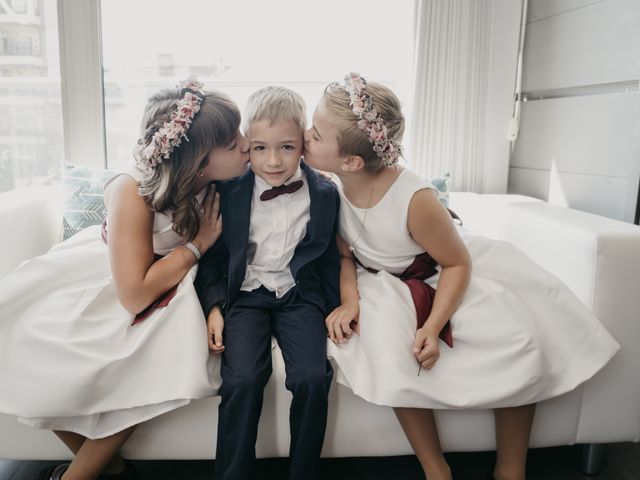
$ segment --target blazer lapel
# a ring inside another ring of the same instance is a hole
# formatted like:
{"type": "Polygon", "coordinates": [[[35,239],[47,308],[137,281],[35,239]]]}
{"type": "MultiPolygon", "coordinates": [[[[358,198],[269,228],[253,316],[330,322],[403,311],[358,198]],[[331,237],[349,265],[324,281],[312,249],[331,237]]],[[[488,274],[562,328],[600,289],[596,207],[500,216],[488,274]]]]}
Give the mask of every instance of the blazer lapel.
{"type": "Polygon", "coordinates": [[[310,198],[310,216],[305,237],[296,250],[291,263],[291,272],[295,279],[299,269],[304,265],[314,260],[322,254],[326,249],[333,231],[337,213],[334,188],[327,180],[322,179],[319,174],[302,162],[301,167],[305,173],[308,185],[310,198]]]}
{"type": "Polygon", "coordinates": [[[240,288],[246,272],[249,229],[254,182],[254,175],[251,170],[227,188],[223,221],[223,231],[227,232],[225,240],[229,253],[229,292],[237,292],[240,288]]]}

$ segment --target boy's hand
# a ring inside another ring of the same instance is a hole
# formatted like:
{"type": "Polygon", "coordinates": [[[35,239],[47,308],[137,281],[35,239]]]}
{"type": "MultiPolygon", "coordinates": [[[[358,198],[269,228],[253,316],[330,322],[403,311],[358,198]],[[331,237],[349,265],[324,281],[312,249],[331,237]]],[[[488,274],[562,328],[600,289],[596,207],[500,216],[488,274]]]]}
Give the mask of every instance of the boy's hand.
{"type": "Polygon", "coordinates": [[[434,332],[428,328],[426,328],[426,323],[423,327],[417,330],[413,350],[418,362],[423,369],[430,370],[438,360],[440,356],[438,343],[439,341],[438,333],[434,332]]]}
{"type": "Polygon", "coordinates": [[[334,343],[345,343],[351,336],[352,332],[359,333],[359,303],[352,303],[350,304],[343,304],[332,311],[325,321],[329,337],[334,343]]]}
{"type": "Polygon", "coordinates": [[[225,349],[223,342],[223,337],[222,335],[224,327],[224,319],[221,310],[219,306],[214,306],[211,310],[207,319],[208,335],[208,346],[211,351],[216,354],[221,354],[225,349]]]}

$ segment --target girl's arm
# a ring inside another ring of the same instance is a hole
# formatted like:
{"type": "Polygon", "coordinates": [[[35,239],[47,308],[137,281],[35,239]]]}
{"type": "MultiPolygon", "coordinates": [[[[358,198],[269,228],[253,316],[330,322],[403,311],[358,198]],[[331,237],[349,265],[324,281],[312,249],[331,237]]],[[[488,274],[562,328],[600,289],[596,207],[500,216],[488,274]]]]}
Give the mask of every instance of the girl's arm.
{"type": "Polygon", "coordinates": [[[353,331],[358,332],[359,308],[359,295],[357,287],[356,266],[352,255],[343,239],[337,234],[336,240],[340,256],[340,293],[341,305],[330,313],[325,321],[330,339],[335,343],[344,343],[349,339],[353,331]]]}
{"type": "MultiPolygon", "coordinates": [[[[139,194],[137,182],[126,175],[121,175],[108,186],[110,190],[107,220],[108,224],[108,244],[112,274],[115,282],[118,298],[126,310],[133,314],[139,313],[165,292],[178,284],[196,262],[195,254],[186,248],[177,248],[158,261],[154,261],[152,233],[154,214],[139,194]]],[[[193,242],[203,254],[220,235],[222,226],[218,215],[219,209],[219,197],[212,186],[204,200],[204,213],[200,230],[193,242]]]]}
{"type": "Polygon", "coordinates": [[[408,227],[411,235],[440,266],[441,270],[432,310],[423,327],[417,331],[414,352],[424,368],[430,369],[439,358],[438,335],[459,304],[468,285],[471,269],[471,260],[469,254],[452,221],[449,213],[440,203],[430,189],[424,189],[415,193],[409,206],[408,227]]]}

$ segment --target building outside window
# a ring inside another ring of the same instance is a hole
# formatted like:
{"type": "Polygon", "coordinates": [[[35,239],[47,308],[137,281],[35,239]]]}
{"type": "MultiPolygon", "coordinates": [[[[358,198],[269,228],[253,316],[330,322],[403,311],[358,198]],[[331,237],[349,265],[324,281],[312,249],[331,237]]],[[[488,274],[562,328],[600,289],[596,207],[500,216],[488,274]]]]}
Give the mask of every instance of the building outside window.
{"type": "Polygon", "coordinates": [[[56,0],[13,0],[0,3],[0,120],[0,192],[26,186],[50,184],[59,180],[63,153],[62,119],[56,0]]]}
{"type": "MultiPolygon", "coordinates": [[[[100,16],[95,30],[85,30],[100,39],[103,80],[103,89],[99,103],[104,102],[104,115],[106,150],[106,167],[113,169],[127,168],[133,162],[132,151],[137,139],[144,105],[151,94],[161,88],[175,86],[178,81],[195,76],[208,88],[226,92],[243,110],[247,97],[258,88],[271,84],[287,86],[299,92],[306,99],[309,120],[325,86],[352,71],[357,71],[394,89],[404,101],[408,93],[412,50],[413,2],[408,0],[392,3],[385,0],[327,0],[320,2],[293,0],[214,2],[197,0],[135,0],[82,0],[95,3],[100,16]]],[[[54,0],[5,0],[0,2],[0,160],[0,192],[11,189],[57,182],[65,159],[64,138],[83,139],[63,131],[63,122],[58,31],[58,10],[61,2],[54,0]]],[[[65,62],[83,62],[67,52],[65,62]]],[[[72,95],[77,86],[65,84],[64,91],[72,95]]],[[[62,23],[71,26],[75,20],[66,18],[62,23]]],[[[71,14],[80,11],[71,4],[71,14]]]]}

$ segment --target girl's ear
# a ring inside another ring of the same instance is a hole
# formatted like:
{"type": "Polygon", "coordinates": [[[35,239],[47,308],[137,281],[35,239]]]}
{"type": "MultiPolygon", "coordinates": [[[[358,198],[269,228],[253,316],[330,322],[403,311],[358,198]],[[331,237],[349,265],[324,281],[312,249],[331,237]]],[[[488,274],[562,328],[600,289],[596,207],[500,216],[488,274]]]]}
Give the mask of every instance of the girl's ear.
{"type": "Polygon", "coordinates": [[[360,170],[364,168],[365,162],[361,156],[357,155],[352,155],[347,157],[343,163],[342,163],[341,167],[344,172],[352,173],[360,170]]]}

